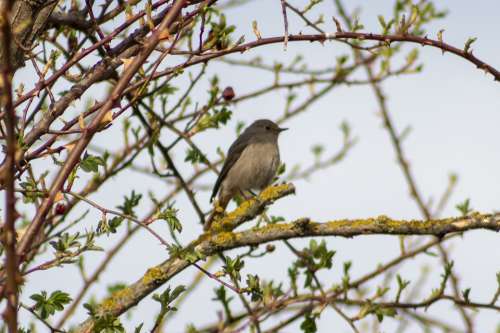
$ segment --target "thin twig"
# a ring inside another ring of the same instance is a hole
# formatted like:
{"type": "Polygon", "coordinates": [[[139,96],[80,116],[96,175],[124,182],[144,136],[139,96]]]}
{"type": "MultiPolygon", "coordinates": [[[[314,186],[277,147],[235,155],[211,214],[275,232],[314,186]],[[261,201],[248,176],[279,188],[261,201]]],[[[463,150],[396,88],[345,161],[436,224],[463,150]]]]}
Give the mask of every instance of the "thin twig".
{"type": "Polygon", "coordinates": [[[49,329],[51,333],[66,333],[66,331],[53,327],[49,322],[41,317],[35,310],[28,306],[22,303],[21,302],[20,306],[29,312],[36,318],[41,322],[49,329]]]}
{"type": "Polygon", "coordinates": [[[281,4],[282,12],[284,23],[284,50],[288,49],[287,48],[288,42],[288,35],[289,37],[288,28],[288,21],[286,7],[286,0],[280,0],[281,4]]]}

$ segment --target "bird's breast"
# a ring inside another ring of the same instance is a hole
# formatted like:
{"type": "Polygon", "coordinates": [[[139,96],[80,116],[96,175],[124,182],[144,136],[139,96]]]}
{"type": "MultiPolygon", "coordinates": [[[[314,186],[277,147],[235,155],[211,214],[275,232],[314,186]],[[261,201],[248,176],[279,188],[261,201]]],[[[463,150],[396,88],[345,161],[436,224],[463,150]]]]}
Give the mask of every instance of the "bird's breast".
{"type": "Polygon", "coordinates": [[[276,143],[254,143],[245,148],[238,160],[228,173],[227,181],[231,182],[233,186],[240,188],[241,190],[262,189],[269,185],[275,176],[280,163],[279,149],[276,143]]]}

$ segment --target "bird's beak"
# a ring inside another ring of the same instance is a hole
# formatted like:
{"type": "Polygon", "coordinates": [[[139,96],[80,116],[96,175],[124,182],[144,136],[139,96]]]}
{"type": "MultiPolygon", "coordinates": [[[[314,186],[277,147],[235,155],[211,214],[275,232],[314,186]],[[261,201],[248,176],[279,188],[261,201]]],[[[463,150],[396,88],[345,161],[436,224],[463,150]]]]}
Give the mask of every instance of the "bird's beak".
{"type": "Polygon", "coordinates": [[[278,131],[281,132],[288,130],[288,128],[278,128],[278,131]]]}

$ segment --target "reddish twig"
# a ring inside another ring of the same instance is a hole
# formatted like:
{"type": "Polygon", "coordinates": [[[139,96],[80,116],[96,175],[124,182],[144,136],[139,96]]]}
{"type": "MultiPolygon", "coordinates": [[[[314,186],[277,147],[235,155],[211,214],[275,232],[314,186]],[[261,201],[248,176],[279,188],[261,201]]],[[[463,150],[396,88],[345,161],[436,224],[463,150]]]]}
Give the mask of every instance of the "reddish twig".
{"type": "Polygon", "coordinates": [[[160,34],[171,26],[188,0],[177,0],[172,6],[168,13],[157,28],[143,45],[142,52],[136,56],[116,85],[110,95],[105,104],[90,124],[85,130],[68,157],[53,183],[48,196],[43,202],[37,212],[32,222],[29,226],[19,244],[17,253],[22,258],[27,254],[26,252],[43,224],[46,216],[54,201],[55,196],[62,188],[65,181],[79,160],[81,155],[94,135],[101,125],[101,121],[116,103],[124,89],[125,89],[134,75],[150,54],[160,39],[160,34]]]}
{"type": "MultiPolygon", "coordinates": [[[[101,29],[100,28],[99,24],[98,24],[94,15],[92,7],[92,2],[91,4],[90,0],[85,0],[87,8],[87,10],[91,19],[95,29],[101,40],[105,39],[105,37],[101,29]]],[[[104,43],[104,47],[107,53],[107,54],[111,54],[111,50],[109,46],[109,43],[104,43]]]]}
{"type": "Polygon", "coordinates": [[[242,289],[234,286],[220,279],[215,275],[206,270],[202,267],[196,263],[193,263],[193,267],[194,266],[210,278],[227,287],[236,293],[240,294],[244,291],[242,289]]]}

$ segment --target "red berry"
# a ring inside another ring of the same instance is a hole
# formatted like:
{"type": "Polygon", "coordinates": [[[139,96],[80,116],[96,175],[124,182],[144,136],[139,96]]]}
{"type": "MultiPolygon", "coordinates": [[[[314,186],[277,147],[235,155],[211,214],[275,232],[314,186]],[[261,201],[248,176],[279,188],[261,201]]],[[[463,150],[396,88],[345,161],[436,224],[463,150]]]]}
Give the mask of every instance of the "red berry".
{"type": "Polygon", "coordinates": [[[235,97],[235,93],[232,87],[229,86],[225,88],[222,94],[222,96],[225,101],[229,101],[233,99],[235,97]]]}
{"type": "Polygon", "coordinates": [[[58,203],[55,208],[55,214],[60,215],[61,215],[65,214],[66,210],[66,205],[63,203],[58,203]]]}

